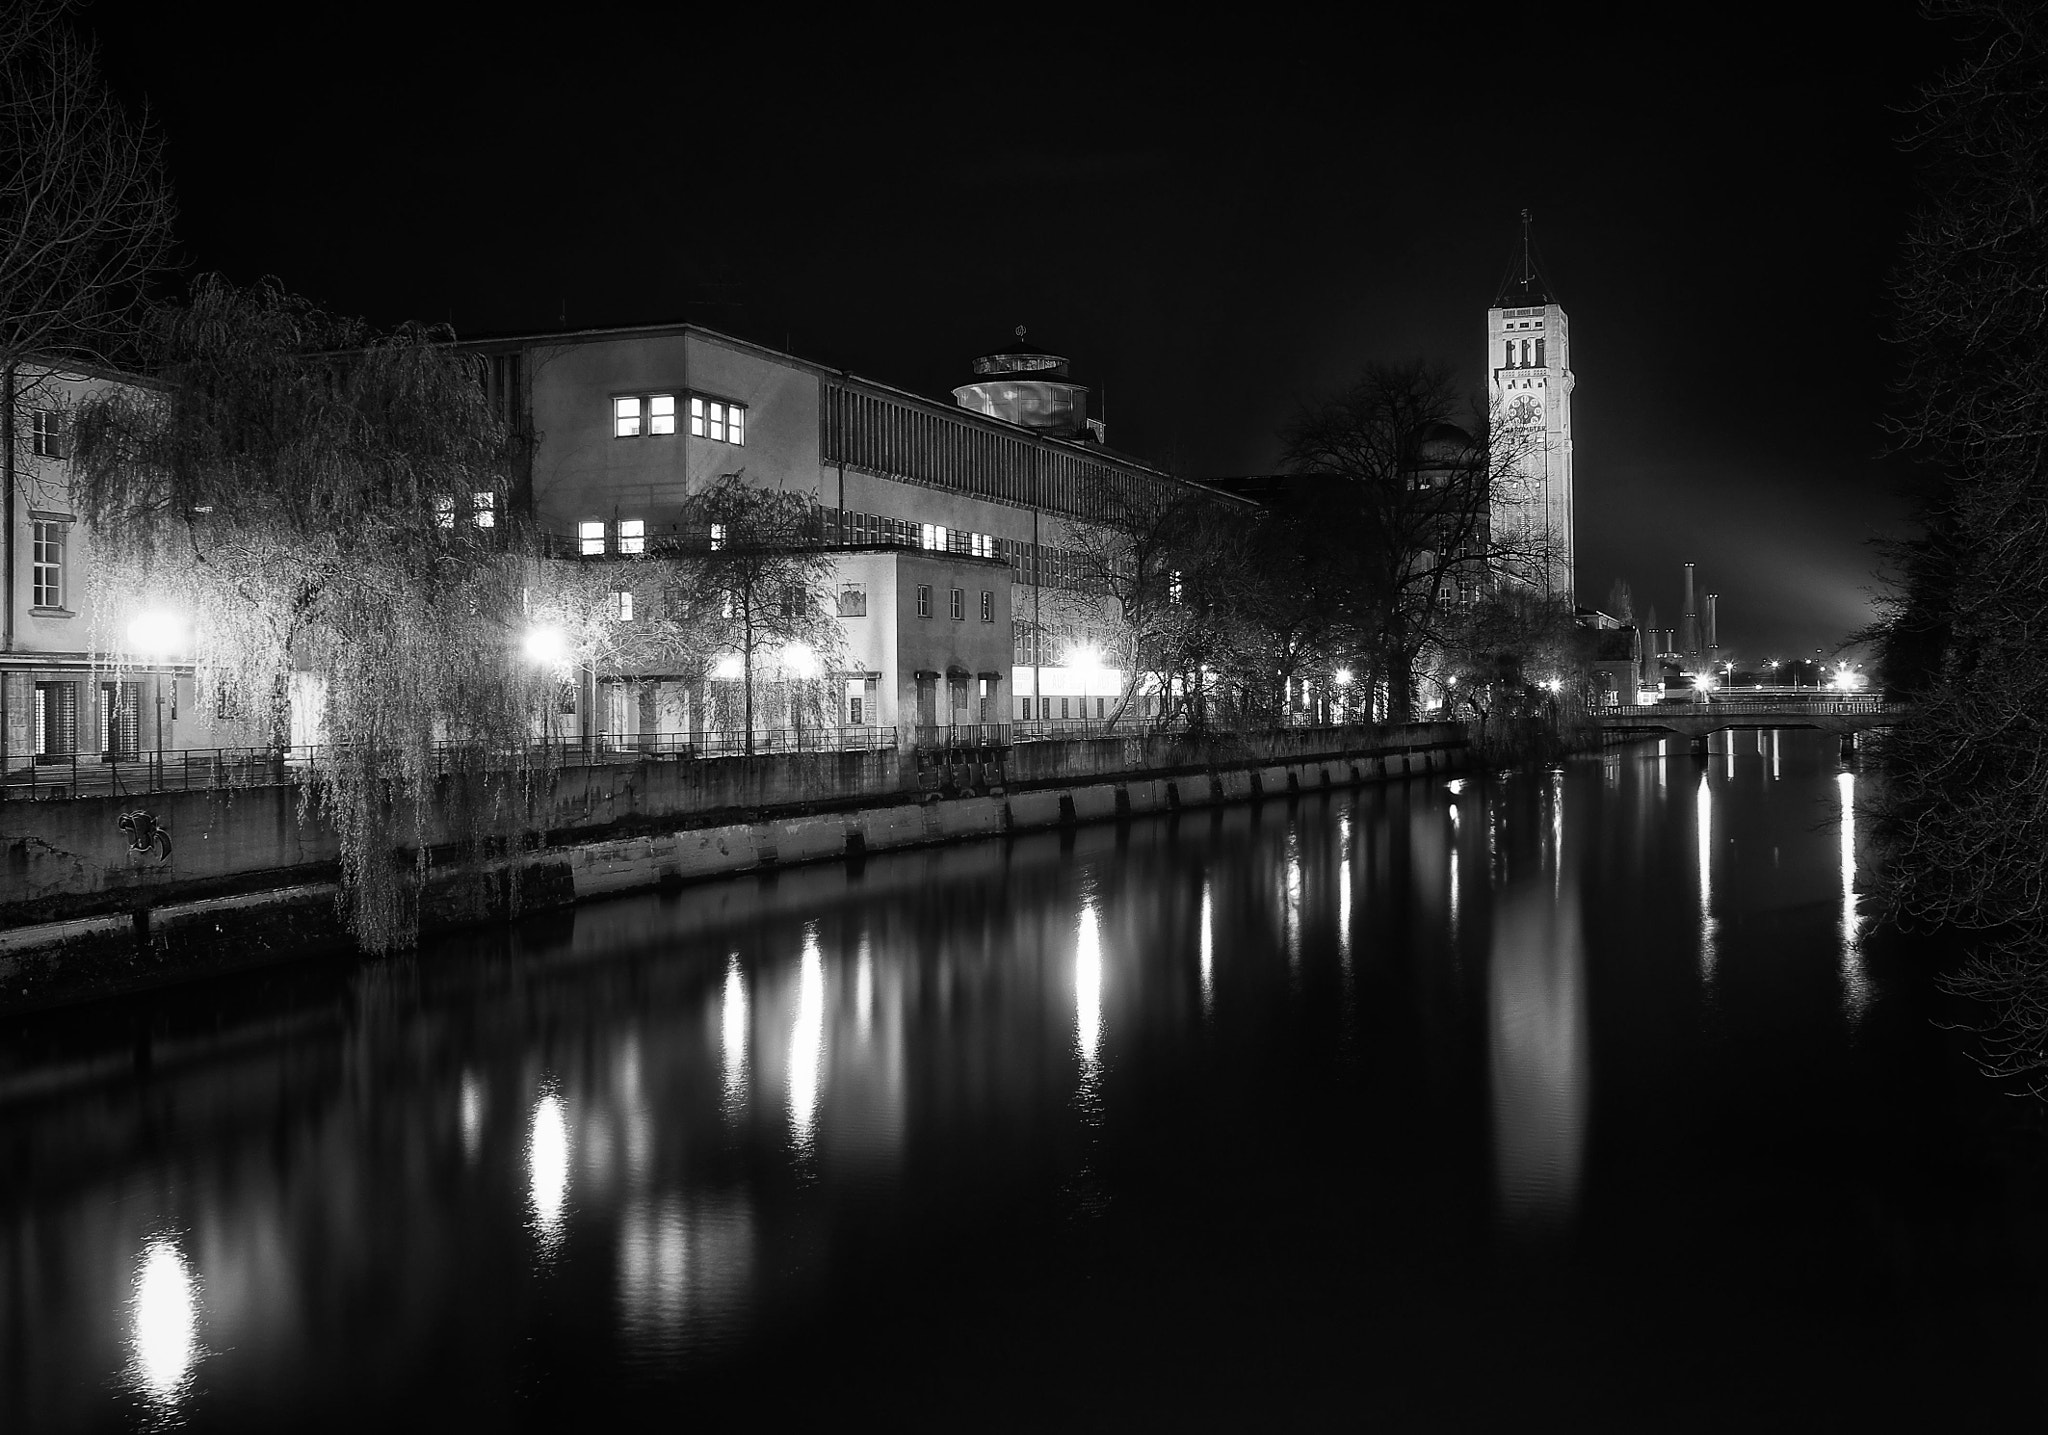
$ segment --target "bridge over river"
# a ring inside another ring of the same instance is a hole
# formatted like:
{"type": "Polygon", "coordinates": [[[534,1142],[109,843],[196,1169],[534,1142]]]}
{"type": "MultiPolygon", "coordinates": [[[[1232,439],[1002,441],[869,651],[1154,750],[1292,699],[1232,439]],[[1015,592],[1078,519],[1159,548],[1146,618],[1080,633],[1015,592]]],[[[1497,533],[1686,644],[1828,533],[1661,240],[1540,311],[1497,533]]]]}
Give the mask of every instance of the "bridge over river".
{"type": "Polygon", "coordinates": [[[1844,753],[1852,751],[1857,733],[1894,724],[1907,712],[1907,705],[1873,697],[1844,695],[1804,697],[1773,695],[1723,697],[1708,695],[1700,699],[1595,709],[1588,715],[1604,732],[1677,733],[1690,737],[1694,752],[1705,752],[1710,734],[1721,730],[1781,728],[1812,728],[1841,735],[1844,753]]]}

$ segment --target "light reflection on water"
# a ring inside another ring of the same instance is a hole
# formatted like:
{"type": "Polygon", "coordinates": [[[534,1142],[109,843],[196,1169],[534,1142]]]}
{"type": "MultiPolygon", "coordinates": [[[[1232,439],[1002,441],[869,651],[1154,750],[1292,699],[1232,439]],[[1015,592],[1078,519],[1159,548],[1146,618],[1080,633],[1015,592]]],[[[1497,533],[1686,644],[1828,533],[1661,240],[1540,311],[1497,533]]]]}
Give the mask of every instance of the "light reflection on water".
{"type": "Polygon", "coordinates": [[[1871,997],[1860,945],[1862,925],[1855,886],[1856,869],[1855,822],[1854,803],[1856,775],[1844,770],[1836,778],[1839,804],[1838,843],[1841,912],[1840,921],[1840,956],[1844,1013],[1852,1027],[1861,1021],[1871,997]]]}
{"type": "MultiPolygon", "coordinates": [[[[1804,965],[1826,984],[1826,1020],[1864,1023],[1880,998],[1856,941],[1854,775],[1815,771],[1776,737],[1738,755],[1739,783],[1666,781],[1684,755],[1438,785],[1426,781],[897,857],[598,905],[435,957],[451,983],[381,1033],[300,1037],[228,1084],[171,1072],[93,1095],[95,1112],[218,1111],[179,1126],[180,1151],[219,1177],[174,1176],[95,1136],[76,1102],[0,1111],[0,1135],[98,1174],[45,1198],[0,1189],[0,1270],[21,1268],[20,1251],[105,1249],[106,1278],[47,1287],[27,1324],[0,1308],[0,1331],[40,1385],[90,1393],[126,1360],[127,1386],[165,1408],[239,1388],[245,1425],[264,1425],[276,1388],[331,1390],[342,1407],[375,1407],[395,1341],[339,1312],[377,1308],[431,1330],[475,1326],[474,1346],[551,1359],[533,1332],[548,1318],[588,1329],[587,1366],[630,1380],[801,1326],[860,1231],[863,1282],[923,1270],[916,1232],[935,1221],[957,1232],[986,1206],[999,1252],[1045,1207],[1125,1210],[1121,1181],[1141,1158],[1187,1161],[1151,1175],[1157,1187],[1200,1192],[1202,1160],[1269,1148],[1299,1108],[1341,1098],[1298,1141],[1338,1163],[1327,1179],[1344,1203],[1425,1178],[1468,1187],[1509,1242],[1566,1227],[1600,1189],[1600,1157],[1630,1159],[1623,1093],[1644,1068],[1689,1090],[1687,1033],[1636,989],[1696,1003],[1700,972],[1721,985],[1720,1021],[1737,1020],[1744,972],[1804,965]],[[1736,924],[1768,886],[1772,911],[1816,911],[1817,946],[1765,948],[1736,924]],[[162,1219],[173,1184],[194,1203],[203,1242],[113,1223],[131,1187],[153,1194],[120,1220],[162,1219]],[[1407,1124],[1442,1135],[1410,1150],[1354,1138],[1407,1124]],[[1839,831],[1813,830],[1817,796],[1839,804],[1839,831]],[[1342,1040],[1343,1065],[1317,1066],[1319,1042],[1342,1040]],[[1781,845],[1784,871],[1743,865],[1781,845]],[[366,1273],[338,1296],[336,1270],[366,1273]]],[[[1201,1230],[1285,1227],[1298,1211],[1224,1205],[1201,1230]]],[[[392,1410],[419,1374],[391,1376],[392,1410]]]]}
{"type": "Polygon", "coordinates": [[[198,1289],[177,1239],[164,1234],[148,1241],[136,1266],[132,1299],[131,1377],[150,1406],[153,1424],[160,1428],[178,1423],[178,1403],[186,1396],[198,1354],[198,1289]]]}

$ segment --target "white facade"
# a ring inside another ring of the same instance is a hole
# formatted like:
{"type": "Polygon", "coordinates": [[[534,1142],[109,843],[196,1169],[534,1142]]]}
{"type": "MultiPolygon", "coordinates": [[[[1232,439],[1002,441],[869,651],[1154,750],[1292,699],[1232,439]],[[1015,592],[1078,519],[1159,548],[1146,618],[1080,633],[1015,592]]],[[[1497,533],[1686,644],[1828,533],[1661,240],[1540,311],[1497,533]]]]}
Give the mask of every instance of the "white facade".
{"type": "Polygon", "coordinates": [[[1556,302],[1508,303],[1487,310],[1491,409],[1505,442],[1524,446],[1513,481],[1495,484],[1490,516],[1493,539],[1515,555],[1508,567],[1523,581],[1572,603],[1575,592],[1572,401],[1575,379],[1570,366],[1569,319],[1556,302]]]}
{"type": "MultiPolygon", "coordinates": [[[[1121,485],[1184,487],[1177,480],[1087,442],[1038,432],[692,326],[666,326],[480,341],[468,346],[486,358],[492,398],[533,443],[519,494],[541,529],[582,556],[621,556],[678,536],[684,503],[726,474],[806,497],[818,507],[827,540],[840,546],[839,580],[866,589],[867,615],[845,620],[845,635],[865,666],[860,694],[849,681],[843,721],[860,695],[864,720],[891,725],[1094,716],[1112,706],[1126,675],[1069,659],[1110,645],[1090,625],[1107,623],[1076,591],[1088,521],[1108,513],[1121,485]],[[938,617],[917,614],[917,588],[930,588],[938,617]],[[951,594],[965,594],[966,615],[952,618],[951,594]]],[[[656,725],[675,719],[676,702],[660,695],[622,704],[656,725]]]]}

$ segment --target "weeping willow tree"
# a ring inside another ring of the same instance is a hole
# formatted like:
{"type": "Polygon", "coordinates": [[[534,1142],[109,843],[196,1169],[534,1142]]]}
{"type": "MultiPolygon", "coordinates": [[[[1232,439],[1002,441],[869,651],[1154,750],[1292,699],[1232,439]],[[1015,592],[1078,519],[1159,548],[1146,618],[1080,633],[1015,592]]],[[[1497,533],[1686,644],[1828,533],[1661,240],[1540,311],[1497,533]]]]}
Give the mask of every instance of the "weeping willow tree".
{"type": "Polygon", "coordinates": [[[244,290],[214,278],[199,282],[187,303],[159,311],[150,334],[159,388],[108,391],[76,419],[73,495],[93,543],[99,573],[96,646],[114,652],[125,624],[141,608],[180,615],[202,699],[267,717],[268,736],[282,757],[294,720],[320,737],[314,761],[297,763],[303,820],[317,813],[338,838],[343,912],[360,946],[374,952],[409,944],[417,932],[417,887],[434,845],[466,830],[474,846],[511,784],[474,781],[522,742],[544,676],[517,660],[524,566],[512,549],[507,500],[513,439],[447,334],[412,325],[386,334],[325,313],[270,281],[244,290]]]}

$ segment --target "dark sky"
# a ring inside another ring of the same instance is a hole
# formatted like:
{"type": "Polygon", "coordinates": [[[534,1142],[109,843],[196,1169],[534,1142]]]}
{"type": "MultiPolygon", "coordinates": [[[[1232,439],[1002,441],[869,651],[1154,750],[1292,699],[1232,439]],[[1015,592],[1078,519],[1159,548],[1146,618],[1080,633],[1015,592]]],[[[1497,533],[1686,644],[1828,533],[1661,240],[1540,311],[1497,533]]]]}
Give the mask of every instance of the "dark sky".
{"type": "Polygon", "coordinates": [[[1911,199],[1901,112],[1946,42],[1908,6],[1707,8],[1621,20],[1604,6],[1438,7],[1442,21],[1387,22],[1371,6],[1292,15],[1282,7],[1184,12],[1171,29],[1091,19],[1087,10],[958,9],[911,23],[876,8],[821,12],[685,9],[662,21],[600,7],[565,7],[540,24],[515,7],[330,8],[322,21],[104,0],[86,13],[120,92],[149,102],[168,136],[188,267],[246,281],[266,273],[344,313],[453,322],[461,334],[691,319],[940,398],[1019,323],[1072,360],[1105,409],[1112,445],[1196,477],[1271,469],[1278,429],[1300,401],[1375,359],[1439,358],[1480,388],[1486,311],[1528,205],[1548,271],[1573,321],[1580,601],[1600,604],[1617,576],[1675,625],[1683,560],[1720,596],[1722,643],[1742,656],[1811,654],[1866,620],[1874,533],[1899,527],[1898,467],[1878,460],[1890,356],[1881,338],[1887,276],[1911,199]]]}

